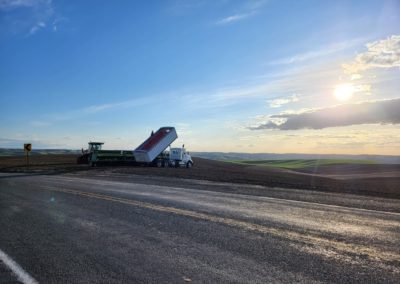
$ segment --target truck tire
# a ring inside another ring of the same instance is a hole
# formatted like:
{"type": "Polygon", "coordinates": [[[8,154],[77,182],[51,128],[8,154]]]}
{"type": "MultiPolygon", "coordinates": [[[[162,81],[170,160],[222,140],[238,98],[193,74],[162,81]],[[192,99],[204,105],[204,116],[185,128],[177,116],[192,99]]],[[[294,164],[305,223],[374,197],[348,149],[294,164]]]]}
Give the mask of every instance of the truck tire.
{"type": "Polygon", "coordinates": [[[162,161],[161,160],[157,160],[156,165],[158,168],[162,167],[162,161]]]}
{"type": "Polygon", "coordinates": [[[163,165],[165,168],[169,167],[169,161],[168,160],[164,160],[163,165]]]}
{"type": "Polygon", "coordinates": [[[188,163],[187,161],[186,168],[191,168],[193,165],[193,163],[189,161],[188,163]]]}

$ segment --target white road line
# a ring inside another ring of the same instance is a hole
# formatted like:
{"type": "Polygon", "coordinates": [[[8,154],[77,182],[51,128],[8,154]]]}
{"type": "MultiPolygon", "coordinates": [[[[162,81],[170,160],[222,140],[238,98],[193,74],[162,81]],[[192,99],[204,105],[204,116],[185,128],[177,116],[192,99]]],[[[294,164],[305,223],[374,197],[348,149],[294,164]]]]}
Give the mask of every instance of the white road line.
{"type": "Polygon", "coordinates": [[[1,250],[0,251],[0,260],[17,276],[18,280],[25,284],[38,284],[38,282],[25,271],[24,271],[22,267],[20,266],[12,259],[5,253],[1,250]]]}

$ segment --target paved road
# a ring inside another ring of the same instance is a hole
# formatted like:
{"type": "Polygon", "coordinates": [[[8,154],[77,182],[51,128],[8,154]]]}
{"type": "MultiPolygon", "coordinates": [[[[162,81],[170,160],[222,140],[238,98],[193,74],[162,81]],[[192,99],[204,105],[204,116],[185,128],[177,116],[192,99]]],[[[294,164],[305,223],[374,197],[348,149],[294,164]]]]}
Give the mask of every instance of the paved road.
{"type": "MultiPolygon", "coordinates": [[[[0,249],[33,279],[40,283],[88,283],[92,282],[201,283],[281,283],[296,282],[311,283],[324,282],[397,283],[400,278],[400,200],[352,196],[285,190],[285,196],[276,189],[264,188],[266,194],[259,196],[229,193],[229,187],[234,191],[235,185],[183,180],[171,185],[172,180],[146,177],[112,180],[102,177],[91,178],[75,176],[32,176],[0,174],[0,249]]],[[[4,261],[0,260],[0,282],[17,283],[18,277],[4,261]]],[[[246,187],[240,184],[241,191],[245,192],[246,187]]],[[[249,186],[249,193],[255,188],[249,186]]]]}

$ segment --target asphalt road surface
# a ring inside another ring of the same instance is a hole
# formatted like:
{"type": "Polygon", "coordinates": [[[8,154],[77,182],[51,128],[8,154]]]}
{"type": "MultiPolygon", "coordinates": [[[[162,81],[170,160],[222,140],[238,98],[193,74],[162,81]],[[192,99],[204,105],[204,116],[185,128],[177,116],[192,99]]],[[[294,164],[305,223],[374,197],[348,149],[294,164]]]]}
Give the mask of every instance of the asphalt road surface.
{"type": "MultiPolygon", "coordinates": [[[[0,282],[9,283],[189,283],[347,283],[400,283],[400,200],[283,189],[257,188],[264,191],[263,197],[238,193],[237,185],[163,178],[139,177],[120,178],[90,177],[67,175],[32,175],[0,174],[0,282]]],[[[240,185],[241,192],[253,192],[256,187],[240,185]]]]}

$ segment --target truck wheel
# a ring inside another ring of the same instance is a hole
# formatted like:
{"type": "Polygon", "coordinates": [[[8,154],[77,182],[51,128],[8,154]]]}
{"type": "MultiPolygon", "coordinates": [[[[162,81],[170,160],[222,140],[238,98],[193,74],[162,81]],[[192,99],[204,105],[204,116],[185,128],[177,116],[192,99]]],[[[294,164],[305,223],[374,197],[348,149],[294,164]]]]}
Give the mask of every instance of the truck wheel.
{"type": "Polygon", "coordinates": [[[158,160],[156,164],[156,165],[158,168],[162,167],[162,161],[160,160],[158,160]]]}
{"type": "Polygon", "coordinates": [[[169,167],[169,161],[165,160],[163,164],[165,168],[169,167]]]}
{"type": "Polygon", "coordinates": [[[186,168],[191,168],[193,165],[193,163],[189,161],[188,163],[187,161],[186,168]]]}

